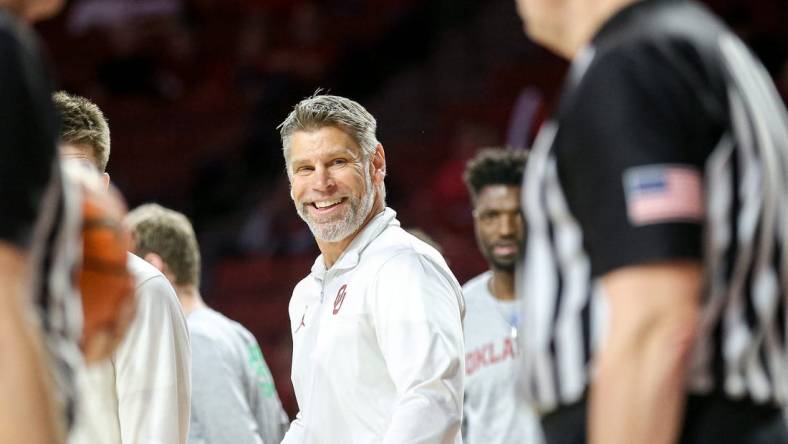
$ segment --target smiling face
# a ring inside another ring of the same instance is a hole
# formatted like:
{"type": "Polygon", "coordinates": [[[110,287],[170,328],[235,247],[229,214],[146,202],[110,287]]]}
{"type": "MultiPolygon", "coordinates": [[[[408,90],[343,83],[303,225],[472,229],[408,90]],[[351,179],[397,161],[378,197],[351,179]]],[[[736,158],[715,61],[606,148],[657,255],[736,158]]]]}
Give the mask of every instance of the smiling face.
{"type": "Polygon", "coordinates": [[[480,249],[492,269],[502,271],[513,272],[515,263],[520,253],[523,242],[523,221],[520,209],[520,187],[496,184],[483,186],[475,200],[474,221],[476,237],[480,249]]]}
{"type": "Polygon", "coordinates": [[[299,216],[306,222],[313,234],[319,241],[330,242],[339,242],[357,232],[368,218],[375,204],[377,195],[376,187],[377,175],[373,181],[374,159],[363,159],[361,149],[355,140],[339,128],[328,126],[312,131],[297,131],[291,137],[288,163],[292,198],[299,216]]]}

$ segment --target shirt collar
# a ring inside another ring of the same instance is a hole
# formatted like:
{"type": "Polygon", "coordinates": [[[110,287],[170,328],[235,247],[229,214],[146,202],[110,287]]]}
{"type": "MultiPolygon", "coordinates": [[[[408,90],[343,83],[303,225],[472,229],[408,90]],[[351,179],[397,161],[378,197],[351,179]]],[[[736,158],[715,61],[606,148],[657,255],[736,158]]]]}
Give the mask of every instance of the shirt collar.
{"type": "MultiPolygon", "coordinates": [[[[396,212],[387,206],[385,209],[373,217],[359,234],[352,241],[334,264],[331,269],[335,270],[344,269],[350,269],[354,267],[358,264],[360,256],[364,249],[389,226],[400,226],[399,222],[396,218],[396,212]]],[[[328,271],[325,267],[322,253],[316,259],[311,269],[312,275],[322,281],[328,271]]]]}
{"type": "Polygon", "coordinates": [[[661,5],[671,3],[680,3],[685,0],[639,0],[625,6],[613,14],[599,29],[595,34],[592,40],[592,44],[597,47],[620,44],[632,38],[631,31],[638,30],[643,26],[643,20],[648,21],[652,20],[653,10],[661,5]]]}
{"type": "Polygon", "coordinates": [[[580,49],[572,61],[566,78],[557,109],[556,116],[563,116],[572,107],[576,90],[590,65],[598,52],[602,51],[611,46],[615,46],[630,38],[632,29],[642,25],[641,20],[648,20],[651,10],[664,3],[679,2],[684,0],[638,0],[625,6],[608,18],[606,22],[602,24],[593,37],[584,47],[580,49]]]}

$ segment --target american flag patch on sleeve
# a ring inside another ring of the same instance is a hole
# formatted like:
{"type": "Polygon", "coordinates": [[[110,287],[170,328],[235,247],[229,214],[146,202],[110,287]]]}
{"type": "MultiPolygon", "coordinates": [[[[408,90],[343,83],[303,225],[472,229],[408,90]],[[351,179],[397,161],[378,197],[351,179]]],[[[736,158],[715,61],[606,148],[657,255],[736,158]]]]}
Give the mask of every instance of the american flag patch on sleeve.
{"type": "Polygon", "coordinates": [[[704,215],[703,184],[701,173],[698,168],[685,165],[659,164],[634,167],[627,169],[623,175],[623,181],[628,217],[632,225],[637,226],[668,222],[702,222],[704,215]]]}

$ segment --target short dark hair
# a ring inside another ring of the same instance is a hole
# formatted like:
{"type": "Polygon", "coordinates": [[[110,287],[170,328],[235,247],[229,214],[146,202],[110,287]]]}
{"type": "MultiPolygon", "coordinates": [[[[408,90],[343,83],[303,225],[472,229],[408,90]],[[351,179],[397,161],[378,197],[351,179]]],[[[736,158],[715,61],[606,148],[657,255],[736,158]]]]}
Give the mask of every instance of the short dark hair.
{"type": "Polygon", "coordinates": [[[484,186],[493,185],[504,185],[521,186],[525,165],[528,155],[527,150],[509,150],[511,149],[495,148],[485,148],[479,151],[475,157],[468,161],[464,174],[464,180],[474,201],[484,186]]]}

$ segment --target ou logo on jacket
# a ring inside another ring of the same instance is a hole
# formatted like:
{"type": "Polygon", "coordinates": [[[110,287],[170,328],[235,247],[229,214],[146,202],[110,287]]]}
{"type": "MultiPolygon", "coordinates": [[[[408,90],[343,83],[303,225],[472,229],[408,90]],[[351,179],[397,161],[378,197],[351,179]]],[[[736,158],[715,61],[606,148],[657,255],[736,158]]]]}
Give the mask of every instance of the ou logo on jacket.
{"type": "Polygon", "coordinates": [[[336,315],[340,310],[345,298],[346,294],[346,290],[347,284],[343,284],[339,289],[336,297],[334,302],[333,311],[333,315],[336,315]]]}

